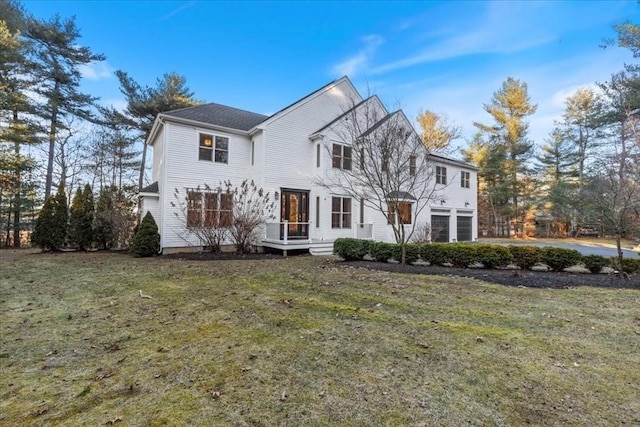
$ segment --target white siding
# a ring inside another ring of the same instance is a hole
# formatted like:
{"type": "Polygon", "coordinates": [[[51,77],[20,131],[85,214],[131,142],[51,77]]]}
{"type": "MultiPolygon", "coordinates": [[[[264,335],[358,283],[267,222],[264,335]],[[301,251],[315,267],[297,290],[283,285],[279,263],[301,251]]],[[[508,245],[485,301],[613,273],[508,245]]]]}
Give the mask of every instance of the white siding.
{"type": "Polygon", "coordinates": [[[311,190],[315,166],[315,145],[310,141],[309,136],[333,120],[347,109],[352,102],[358,102],[360,98],[347,81],[343,80],[311,96],[303,102],[266,124],[264,134],[265,153],[264,168],[265,186],[278,190],[282,187],[311,190]]]}
{"type": "Polygon", "coordinates": [[[229,180],[234,186],[238,186],[245,179],[255,179],[250,163],[251,145],[250,139],[246,136],[172,123],[167,123],[165,129],[169,142],[166,152],[167,159],[166,170],[166,179],[168,184],[162,191],[162,209],[167,220],[163,227],[163,243],[165,247],[199,246],[199,242],[185,233],[185,215],[177,205],[182,202],[186,196],[185,188],[204,187],[205,183],[210,187],[215,188],[223,185],[224,181],[229,180]],[[223,136],[229,138],[229,151],[227,164],[210,161],[204,161],[198,160],[200,133],[223,136]],[[174,196],[177,188],[180,197],[174,196]]]}

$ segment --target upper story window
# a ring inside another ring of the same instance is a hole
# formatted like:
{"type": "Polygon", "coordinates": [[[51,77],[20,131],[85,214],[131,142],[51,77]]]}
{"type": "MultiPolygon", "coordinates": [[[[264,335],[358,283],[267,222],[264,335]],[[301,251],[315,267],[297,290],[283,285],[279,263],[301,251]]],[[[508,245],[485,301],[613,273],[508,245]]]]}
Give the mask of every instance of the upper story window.
{"type": "Polygon", "coordinates": [[[352,170],[352,148],[348,146],[343,145],[334,143],[332,149],[332,167],[335,168],[347,170],[352,170]]]}
{"type": "Polygon", "coordinates": [[[231,219],[233,199],[233,195],[229,193],[206,191],[192,190],[188,190],[187,195],[187,227],[229,227],[231,224],[231,219]]]}
{"type": "Polygon", "coordinates": [[[417,161],[417,157],[415,156],[411,156],[409,160],[409,170],[410,176],[415,176],[416,174],[417,164],[416,166],[417,161]]]}
{"type": "Polygon", "coordinates": [[[228,163],[229,138],[225,137],[206,134],[200,134],[199,149],[199,160],[212,161],[220,163],[228,163]]]}
{"type": "Polygon", "coordinates": [[[471,176],[470,172],[462,171],[461,172],[461,187],[464,188],[470,188],[470,176],[471,176]]]}
{"type": "Polygon", "coordinates": [[[441,184],[446,185],[447,183],[447,171],[446,167],[442,166],[436,166],[436,184],[441,184]]]}
{"type": "Polygon", "coordinates": [[[409,202],[388,202],[388,224],[396,224],[396,212],[398,215],[398,223],[403,224],[412,224],[412,204],[409,202]]]}
{"type": "Polygon", "coordinates": [[[331,218],[332,228],[351,228],[352,209],[351,198],[343,197],[332,197],[332,213],[331,218]]]}

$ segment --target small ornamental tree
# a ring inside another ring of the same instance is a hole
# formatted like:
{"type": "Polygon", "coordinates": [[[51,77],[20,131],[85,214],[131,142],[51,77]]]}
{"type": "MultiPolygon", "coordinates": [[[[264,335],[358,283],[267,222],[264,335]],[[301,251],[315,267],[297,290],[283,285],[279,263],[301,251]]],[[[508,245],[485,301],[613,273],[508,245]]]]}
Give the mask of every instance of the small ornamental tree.
{"type": "Polygon", "coordinates": [[[66,240],[68,228],[68,211],[66,195],[65,195],[63,186],[59,186],[56,194],[48,197],[37,219],[34,231],[32,235],[32,243],[38,246],[43,250],[49,250],[53,251],[61,249],[64,245],[66,240]]]}
{"type": "Polygon", "coordinates": [[[146,257],[153,256],[159,253],[160,249],[160,237],[157,225],[151,213],[147,212],[138,228],[138,230],[133,239],[131,247],[131,253],[136,257],[146,257]]]}

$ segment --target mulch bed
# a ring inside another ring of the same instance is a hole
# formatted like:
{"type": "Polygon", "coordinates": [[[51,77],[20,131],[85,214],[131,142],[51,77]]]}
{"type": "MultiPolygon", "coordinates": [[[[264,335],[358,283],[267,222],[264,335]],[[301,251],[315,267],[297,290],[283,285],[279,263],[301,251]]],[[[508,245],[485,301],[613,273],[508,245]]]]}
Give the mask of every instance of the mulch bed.
{"type": "MultiPolygon", "coordinates": [[[[587,286],[611,288],[617,288],[640,289],[640,273],[629,275],[626,279],[617,274],[597,274],[539,271],[503,270],[497,269],[491,270],[485,269],[461,268],[421,265],[405,265],[367,261],[339,262],[337,265],[406,274],[416,274],[465,277],[478,279],[487,282],[515,287],[548,288],[564,289],[579,286],[587,286]]],[[[162,256],[172,259],[199,260],[203,261],[222,260],[250,260],[273,259],[281,258],[280,254],[256,253],[238,255],[231,253],[214,254],[206,252],[180,253],[162,256]]],[[[307,254],[302,256],[311,256],[307,254]]]]}
{"type": "Polygon", "coordinates": [[[473,278],[487,282],[510,286],[519,286],[535,288],[555,288],[562,289],[579,286],[587,286],[611,288],[619,288],[640,289],[640,274],[629,275],[626,279],[617,274],[598,274],[580,273],[537,271],[505,270],[495,269],[491,270],[467,268],[468,269],[448,267],[415,265],[405,265],[368,261],[344,262],[352,267],[408,274],[419,274],[449,276],[455,276],[473,278]]]}

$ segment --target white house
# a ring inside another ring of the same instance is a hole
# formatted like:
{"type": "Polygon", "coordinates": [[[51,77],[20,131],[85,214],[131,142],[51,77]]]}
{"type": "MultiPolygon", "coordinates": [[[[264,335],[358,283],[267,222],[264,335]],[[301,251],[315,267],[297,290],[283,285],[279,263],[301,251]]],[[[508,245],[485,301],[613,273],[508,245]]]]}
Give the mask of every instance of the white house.
{"type": "MultiPolygon", "coordinates": [[[[339,168],[356,169],[353,141],[342,131],[350,116],[366,128],[362,135],[372,134],[390,118],[400,119],[417,139],[417,134],[402,111],[388,113],[376,96],[364,100],[347,77],[342,77],[313,92],[270,116],[266,116],[218,104],[208,104],[166,112],[158,115],[147,142],[153,149],[152,184],[140,192],[142,213],[151,212],[158,224],[163,253],[174,252],[191,248],[202,248],[202,243],[188,233],[185,217],[176,204],[175,191],[189,195],[189,208],[200,219],[209,214],[222,215],[229,206],[223,195],[195,191],[205,185],[215,188],[227,179],[236,185],[248,178],[272,194],[277,205],[273,223],[268,224],[258,245],[284,250],[307,249],[314,254],[332,252],[332,241],[340,237],[358,237],[391,242],[395,241],[392,227],[384,213],[362,200],[356,200],[343,192],[336,192],[326,182],[340,180],[339,168]],[[376,111],[377,122],[367,122],[359,118],[364,111],[376,111]]],[[[471,241],[477,239],[477,168],[464,162],[432,154],[426,154],[435,182],[431,185],[435,190],[424,204],[425,208],[418,212],[419,201],[406,192],[382,202],[402,204],[401,216],[405,224],[431,224],[433,241],[471,241]]]]}

